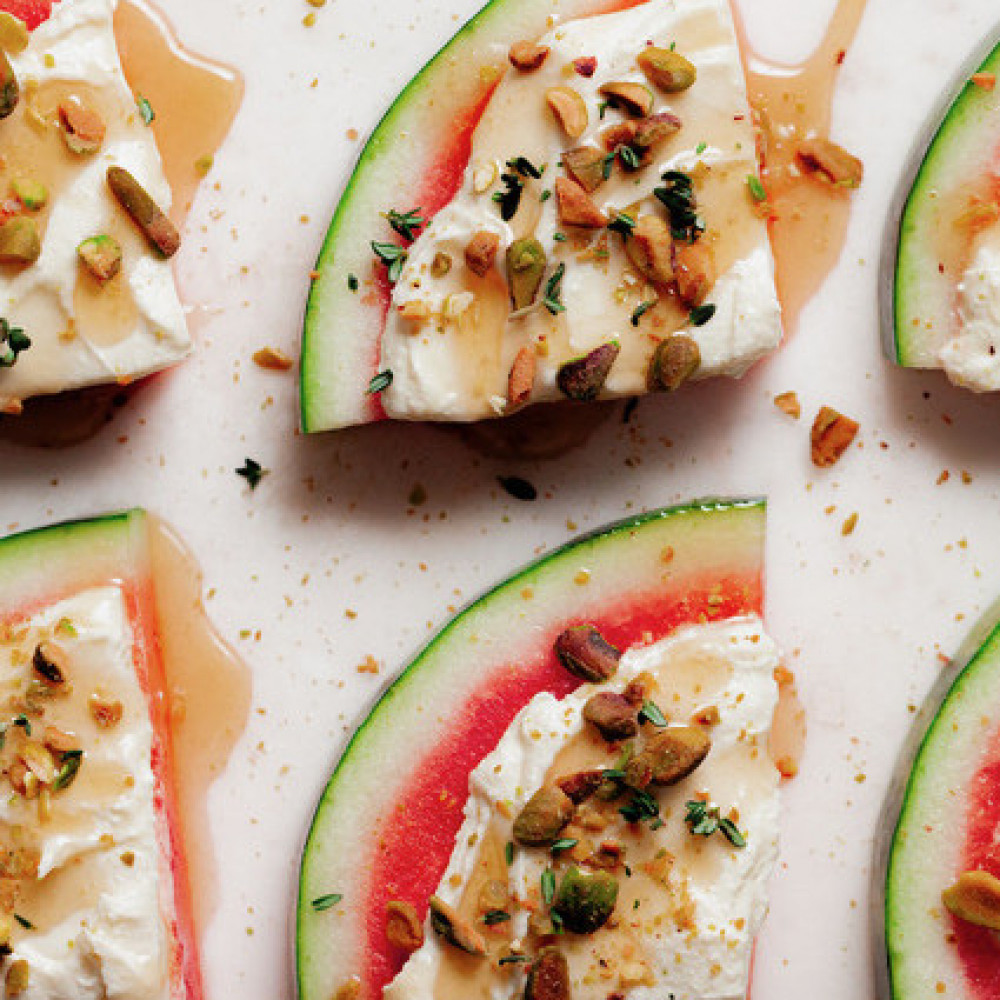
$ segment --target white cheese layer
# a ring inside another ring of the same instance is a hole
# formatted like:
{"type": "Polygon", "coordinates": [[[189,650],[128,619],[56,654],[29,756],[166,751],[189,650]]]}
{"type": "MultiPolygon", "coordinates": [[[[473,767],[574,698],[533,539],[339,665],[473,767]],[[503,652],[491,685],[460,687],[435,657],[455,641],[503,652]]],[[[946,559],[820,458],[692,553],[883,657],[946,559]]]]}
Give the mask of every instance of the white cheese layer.
{"type": "MultiPolygon", "coordinates": [[[[53,5],[51,17],[33,32],[26,50],[10,59],[22,90],[21,103],[29,101],[29,89],[83,85],[100,100],[108,132],[99,153],[76,157],[65,185],[51,192],[51,206],[43,237],[41,258],[20,271],[0,266],[0,314],[31,337],[32,345],[9,370],[0,368],[0,398],[13,401],[37,395],[138,378],[172,365],[190,353],[191,343],[170,262],[157,257],[112,198],[106,182],[107,167],[113,164],[127,168],[165,212],[172,203],[152,130],[144,124],[123,75],[113,31],[114,0],[63,0],[53,5]],[[92,282],[79,263],[76,247],[87,238],[110,231],[118,236],[125,253],[119,280],[127,284],[124,297],[134,302],[124,317],[112,315],[106,327],[126,323],[111,336],[101,332],[101,325],[77,322],[77,282],[92,282]]],[[[0,123],[0,142],[4,135],[4,123],[0,123]]]]}
{"type": "MultiPolygon", "coordinates": [[[[458,194],[415,241],[394,291],[382,342],[380,368],[393,371],[393,383],[381,396],[389,416],[406,419],[472,420],[503,414],[511,365],[522,347],[534,348],[537,367],[531,401],[562,399],[556,380],[560,365],[616,338],[622,350],[605,385],[604,396],[626,396],[647,391],[647,371],[656,341],[679,328],[698,343],[703,363],[695,377],[738,376],[778,344],[782,332],[767,228],[747,196],[746,177],[758,171],[743,68],[727,0],[652,0],[630,10],[567,22],[540,39],[551,51],[542,68],[526,73],[507,70],[475,132],[470,162],[458,194]],[[635,326],[632,313],[658,294],[629,267],[621,235],[560,227],[555,196],[542,200],[563,171],[558,162],[566,148],[604,144],[600,132],[625,119],[598,92],[603,83],[627,81],[649,84],[635,60],[648,43],[675,48],[697,66],[697,81],[685,92],[668,95],[655,90],[654,112],[675,112],[683,124],[642,169],[630,173],[619,166],[591,197],[603,211],[664,216],[663,206],[651,195],[665,170],[682,170],[694,177],[706,230],[704,238],[720,262],[720,273],[707,301],[717,309],[704,326],[690,326],[674,306],[648,311],[635,326]],[[566,264],[561,297],[566,311],[554,316],[543,307],[511,319],[504,257],[513,240],[534,235],[548,256],[548,278],[560,262],[566,264]],[[499,178],[507,161],[521,155],[545,171],[539,180],[526,180],[519,210],[509,224],[502,221],[493,195],[504,190],[499,178]],[[568,140],[544,102],[546,89],[570,86],[586,101],[589,126],[580,139],[568,140]],[[501,238],[496,267],[484,279],[473,276],[464,263],[464,251],[472,236],[483,229],[501,238]],[[596,56],[597,70],[589,79],[566,68],[579,56],[596,56]],[[447,274],[432,273],[432,261],[442,252],[452,261],[447,274]],[[427,312],[427,319],[404,318],[399,310],[427,312]]],[[[506,52],[496,52],[497,63],[506,63],[506,52]]]]}
{"type": "MultiPolygon", "coordinates": [[[[152,731],[146,701],[134,672],[132,635],[121,590],[110,586],[89,590],[50,607],[27,622],[30,630],[51,630],[62,618],[71,622],[76,635],[59,634],[58,641],[70,658],[75,699],[82,705],[67,728],[79,735],[85,754],[77,777],[68,788],[52,795],[51,818],[38,823],[38,802],[13,795],[0,802],[0,820],[29,828],[42,853],[38,885],[25,891],[17,911],[36,926],[34,930],[16,930],[12,960],[25,959],[29,966],[29,985],[20,1000],[168,1000],[170,947],[160,898],[159,855],[156,830],[155,780],[151,767],[152,731]],[[100,687],[124,705],[119,725],[105,730],[94,725],[86,708],[91,686],[99,677],[100,687]]],[[[0,643],[0,694],[15,686],[31,673],[30,658],[14,655],[0,643]]]]}
{"type": "Polygon", "coordinates": [[[980,244],[972,264],[963,275],[958,291],[959,332],[942,347],[939,355],[941,364],[950,380],[956,384],[977,391],[1000,391],[1000,285],[1000,232],[980,244]]]}
{"type": "MultiPolygon", "coordinates": [[[[651,972],[652,980],[627,988],[629,1000],[660,1000],[671,995],[688,1000],[745,1000],[753,943],[767,910],[766,885],[776,861],[779,817],[778,774],[767,755],[766,745],[778,696],[773,672],[779,663],[778,650],[754,616],[685,628],[655,644],[626,651],[612,685],[586,685],[560,701],[548,693],[538,694],[516,717],[496,748],[472,771],[465,818],[437,895],[456,906],[476,861],[477,850],[501,804],[513,816],[543,783],[559,752],[584,729],[583,705],[596,690],[620,690],[643,671],[657,677],[664,712],[690,710],[686,696],[671,699],[672,674],[677,677],[677,690],[696,691],[694,703],[718,708],[720,722],[711,730],[712,750],[705,761],[688,779],[659,793],[664,826],[641,833],[647,857],[664,847],[674,858],[670,889],[652,886],[640,909],[618,915],[651,972]],[[709,840],[693,837],[683,824],[684,803],[698,792],[707,792],[724,810],[734,805],[747,841],[744,850],[731,849],[719,835],[709,840]],[[670,914],[680,890],[691,900],[693,925],[678,929],[670,914]]],[[[428,928],[425,942],[385,991],[386,1000],[430,1000],[447,946],[428,928]]],[[[591,937],[565,934],[558,944],[569,960],[574,1000],[603,1000],[618,983],[593,976],[591,937]]],[[[551,859],[547,852],[518,849],[510,871],[512,897],[530,899],[551,859]]],[[[522,977],[498,976],[491,993],[493,1000],[506,1000],[524,990],[522,977]]],[[[513,928],[515,943],[527,933],[527,913],[515,910],[513,928]]],[[[641,876],[630,854],[633,879],[641,876]]]]}

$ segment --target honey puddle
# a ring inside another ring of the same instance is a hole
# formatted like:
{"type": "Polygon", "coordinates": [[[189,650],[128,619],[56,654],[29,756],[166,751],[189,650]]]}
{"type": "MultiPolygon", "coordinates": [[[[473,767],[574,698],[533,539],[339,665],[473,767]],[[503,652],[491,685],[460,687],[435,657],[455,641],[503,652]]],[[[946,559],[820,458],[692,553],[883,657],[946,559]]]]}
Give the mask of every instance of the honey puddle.
{"type": "Polygon", "coordinates": [[[776,263],[777,283],[787,334],[795,330],[801,311],[839,259],[845,238],[852,199],[851,192],[801,174],[795,166],[795,151],[800,141],[811,136],[834,138],[829,135],[833,97],[839,68],[860,24],[867,0],[839,0],[823,39],[807,60],[794,66],[770,62],[752,49],[737,10],[737,24],[746,72],[749,99],[760,124],[762,175],[774,215],[769,228],[776,263]]]}
{"type": "Polygon", "coordinates": [[[186,853],[196,930],[200,939],[217,900],[217,873],[208,820],[207,795],[210,784],[220,775],[247,722],[251,699],[251,673],[244,663],[225,645],[209,622],[202,601],[202,576],[196,562],[169,526],[149,515],[151,569],[155,587],[160,642],[173,719],[172,731],[179,819],[186,853]]]}
{"type": "MultiPolygon", "coordinates": [[[[170,216],[180,229],[214,156],[228,132],[241,105],[244,88],[242,77],[234,69],[199,57],[184,48],[164,18],[145,0],[121,0],[115,12],[115,33],[124,74],[134,94],[147,98],[155,114],[152,124],[164,170],[174,194],[170,216]]],[[[111,418],[126,389],[120,385],[99,387],[26,400],[23,415],[13,418],[0,416],[0,439],[27,446],[58,448],[74,445],[95,435],[111,418]]],[[[91,319],[122,326],[122,319],[103,310],[90,309],[91,319]]]]}

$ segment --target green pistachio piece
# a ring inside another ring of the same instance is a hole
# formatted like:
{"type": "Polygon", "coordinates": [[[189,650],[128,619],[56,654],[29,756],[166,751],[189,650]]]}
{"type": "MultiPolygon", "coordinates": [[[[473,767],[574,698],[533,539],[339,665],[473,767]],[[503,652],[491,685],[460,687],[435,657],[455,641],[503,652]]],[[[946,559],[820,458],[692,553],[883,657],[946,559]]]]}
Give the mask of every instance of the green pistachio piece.
{"type": "Polygon", "coordinates": [[[610,917],[616,904],[618,892],[618,880],[606,871],[587,872],[574,864],[565,873],[554,898],[552,909],[561,919],[564,926],[573,933],[584,934],[592,933],[604,925],[610,917]]]}
{"type": "Polygon", "coordinates": [[[522,808],[513,825],[513,837],[519,843],[526,846],[545,846],[554,841],[573,816],[575,806],[568,795],[556,786],[546,786],[537,791],[522,808]]]}
{"type": "Polygon", "coordinates": [[[433,930],[446,941],[470,955],[482,957],[486,954],[486,944],[483,938],[468,921],[461,917],[452,907],[436,896],[432,896],[429,902],[431,925],[433,930]]]}
{"type": "Polygon", "coordinates": [[[0,48],[0,119],[4,119],[10,116],[16,108],[20,98],[20,88],[15,74],[6,53],[0,48]]]}
{"type": "Polygon", "coordinates": [[[599,93],[617,107],[619,107],[631,116],[641,118],[648,116],[652,110],[654,102],[654,96],[651,90],[643,84],[626,81],[612,82],[605,84],[599,88],[599,93]]]}
{"type": "Polygon", "coordinates": [[[678,93],[690,88],[695,82],[697,74],[696,67],[685,57],[673,50],[655,47],[648,47],[641,52],[637,60],[639,67],[654,86],[668,93],[678,93]]]}
{"type": "Polygon", "coordinates": [[[625,768],[625,781],[631,787],[643,789],[650,785],[673,785],[692,774],[707,756],[711,748],[711,740],[701,727],[683,726],[665,728],[649,739],[642,751],[629,761],[625,768]]]}
{"type": "Polygon", "coordinates": [[[695,374],[701,363],[700,350],[697,343],[691,338],[683,334],[675,334],[658,343],[650,364],[648,383],[653,391],[674,391],[695,374]]]}
{"type": "Polygon", "coordinates": [[[557,384],[561,391],[571,400],[587,402],[596,399],[604,385],[612,367],[620,352],[620,344],[612,341],[593,350],[583,357],[567,362],[561,366],[557,375],[557,384]]]}
{"type": "Polygon", "coordinates": [[[593,625],[577,625],[564,630],[557,639],[554,646],[555,652],[562,665],[571,673],[583,680],[592,683],[601,683],[611,678],[617,670],[622,653],[604,638],[593,625]]]}
{"type": "Polygon", "coordinates": [[[88,238],[79,244],[77,251],[81,261],[99,284],[104,285],[119,273],[122,261],[122,249],[118,241],[108,235],[102,234],[88,238]]]}
{"type": "Polygon", "coordinates": [[[14,216],[0,225],[0,263],[31,264],[38,260],[41,252],[40,236],[36,222],[26,216],[14,216]]]}
{"type": "Polygon", "coordinates": [[[176,253],[180,245],[180,236],[175,226],[131,173],[124,168],[113,166],[107,169],[107,183],[115,198],[152,245],[163,257],[168,258],[176,253]]]}
{"type": "Polygon", "coordinates": [[[43,184],[31,178],[24,178],[18,177],[11,180],[11,189],[13,193],[24,206],[32,211],[38,211],[46,205],[48,198],[48,190],[43,184]]]}
{"type": "Polygon", "coordinates": [[[614,692],[601,691],[592,696],[585,704],[582,713],[585,720],[595,727],[604,739],[610,742],[616,742],[636,736],[638,732],[638,709],[622,695],[614,692]]]}
{"type": "Polygon", "coordinates": [[[533,238],[523,238],[513,242],[506,252],[507,273],[512,305],[515,311],[526,308],[534,302],[545,273],[547,261],[544,249],[539,241],[533,238]]]}

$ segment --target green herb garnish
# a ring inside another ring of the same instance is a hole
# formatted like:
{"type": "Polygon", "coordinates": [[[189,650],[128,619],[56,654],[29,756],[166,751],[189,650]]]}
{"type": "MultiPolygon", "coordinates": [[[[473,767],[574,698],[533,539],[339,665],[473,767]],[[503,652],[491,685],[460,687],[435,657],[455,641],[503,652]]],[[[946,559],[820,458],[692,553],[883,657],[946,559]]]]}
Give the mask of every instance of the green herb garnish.
{"type": "Polygon", "coordinates": [[[746,180],[747,186],[752,199],[756,202],[760,203],[767,199],[767,193],[762,182],[758,176],[753,174],[748,174],[746,180]]]}
{"type": "Polygon", "coordinates": [[[519,206],[524,184],[518,173],[510,172],[505,172],[500,176],[506,190],[496,192],[492,195],[493,201],[499,205],[501,217],[504,221],[510,221],[516,213],[519,206]]]}
{"type": "Polygon", "coordinates": [[[26,736],[30,737],[32,734],[32,726],[30,721],[26,715],[21,713],[16,715],[12,721],[13,725],[22,727],[24,729],[26,736]]]}
{"type": "Polygon", "coordinates": [[[620,233],[623,237],[627,237],[631,236],[636,224],[635,218],[626,212],[616,211],[614,219],[606,226],[609,230],[620,233]]]}
{"type": "Polygon", "coordinates": [[[613,151],[605,156],[602,162],[602,175],[604,180],[609,179],[613,169],[613,165],[618,151],[613,151]]]}
{"type": "Polygon", "coordinates": [[[13,367],[21,353],[31,347],[32,343],[31,339],[24,333],[23,329],[13,326],[4,318],[0,317],[0,368],[9,368],[13,367]]]}
{"type": "Polygon", "coordinates": [[[551,853],[555,854],[570,850],[580,842],[575,838],[560,838],[553,842],[550,848],[551,853]]]}
{"type": "Polygon", "coordinates": [[[699,327],[704,325],[712,319],[716,312],[716,305],[709,303],[692,308],[689,314],[689,321],[694,327],[699,327]]]}
{"type": "Polygon", "coordinates": [[[536,487],[528,481],[518,476],[498,476],[497,479],[502,488],[511,496],[515,499],[522,501],[532,501],[536,500],[538,495],[536,487]]]}
{"type": "Polygon", "coordinates": [[[658,706],[650,700],[646,700],[639,712],[638,717],[640,723],[649,722],[655,726],[660,727],[666,727],[668,724],[667,720],[658,706]]]}
{"type": "Polygon", "coordinates": [[[330,893],[313,899],[311,904],[314,911],[321,912],[329,909],[336,905],[343,899],[343,895],[339,893],[330,893]]]}
{"type": "Polygon", "coordinates": [[[662,175],[664,186],[653,189],[654,196],[666,207],[669,217],[672,236],[676,239],[694,243],[704,231],[704,224],[696,212],[696,200],[691,177],[681,171],[669,170],[662,175]]]}
{"type": "Polygon", "coordinates": [[[347,277],[347,285],[350,291],[355,292],[359,289],[359,280],[355,274],[349,273],[347,277]]]}
{"type": "Polygon", "coordinates": [[[154,121],[156,116],[151,104],[142,94],[136,94],[136,104],[144,124],[148,126],[154,121]]]}
{"type": "Polygon", "coordinates": [[[426,225],[427,221],[420,213],[422,208],[418,207],[405,212],[400,212],[391,208],[385,216],[392,229],[404,239],[411,242],[419,235],[418,231],[426,225]]]}
{"type": "Polygon", "coordinates": [[[610,105],[610,101],[605,100],[599,103],[598,109],[599,115],[599,119],[603,121],[605,117],[607,109],[610,105]]]}
{"type": "Polygon", "coordinates": [[[707,143],[703,141],[698,143],[695,150],[696,155],[700,156],[707,148],[707,143]]]}
{"type": "Polygon", "coordinates": [[[619,809],[619,813],[630,823],[636,823],[646,819],[651,820],[659,816],[659,804],[655,798],[647,792],[640,790],[633,790],[632,797],[628,803],[619,809]]]}
{"type": "Polygon", "coordinates": [[[742,848],[746,846],[746,840],[744,836],[730,819],[721,817],[719,807],[699,800],[693,800],[686,803],[686,812],[684,820],[692,835],[707,837],[711,836],[718,831],[723,833],[727,840],[736,848],[742,848]]]}
{"type": "Polygon", "coordinates": [[[15,919],[21,927],[27,930],[36,930],[35,925],[31,923],[28,919],[17,913],[14,914],[15,919]]]}
{"type": "Polygon", "coordinates": [[[375,255],[387,268],[387,277],[390,284],[395,285],[401,276],[403,268],[407,259],[406,249],[394,243],[371,241],[371,247],[375,255]]]}
{"type": "Polygon", "coordinates": [[[517,156],[505,162],[510,169],[515,171],[523,177],[534,179],[539,179],[542,175],[542,171],[535,167],[533,163],[524,156],[517,156]]]}
{"type": "Polygon", "coordinates": [[[488,910],[482,917],[483,923],[488,926],[492,926],[510,921],[511,916],[507,911],[499,910],[488,910]]]}
{"type": "Polygon", "coordinates": [[[544,203],[552,197],[552,190],[547,188],[542,190],[539,197],[540,202],[544,203]]]}
{"type": "Polygon", "coordinates": [[[618,147],[617,152],[624,166],[629,170],[634,171],[639,169],[641,165],[641,160],[640,155],[635,148],[629,145],[622,145],[618,147]]]}
{"type": "Polygon", "coordinates": [[[63,753],[61,757],[61,766],[55,780],[54,787],[57,792],[69,787],[76,778],[82,764],[84,754],[82,750],[72,750],[63,753]]]}
{"type": "Polygon", "coordinates": [[[503,956],[498,961],[499,966],[503,966],[512,964],[529,963],[531,960],[530,956],[518,954],[513,954],[509,955],[503,956]]]}
{"type": "Polygon", "coordinates": [[[259,463],[250,457],[246,458],[243,466],[234,470],[236,474],[244,478],[247,482],[251,490],[255,490],[268,470],[263,469],[259,463]]]}
{"type": "Polygon", "coordinates": [[[567,238],[566,234],[560,231],[558,231],[553,234],[553,242],[565,242],[567,238]]]}
{"type": "Polygon", "coordinates": [[[507,866],[509,867],[513,864],[514,858],[514,843],[509,841],[505,845],[505,861],[507,866]]]}
{"type": "Polygon", "coordinates": [[[638,328],[641,317],[656,304],[656,300],[649,300],[643,302],[635,308],[631,315],[631,325],[638,328]]]}
{"type": "Polygon", "coordinates": [[[565,264],[561,262],[546,284],[543,305],[554,316],[566,310],[561,300],[561,282],[565,273],[565,264]]]}
{"type": "Polygon", "coordinates": [[[366,393],[368,395],[375,395],[381,393],[391,385],[393,380],[393,373],[390,369],[386,369],[373,376],[369,383],[366,393]]]}
{"type": "Polygon", "coordinates": [[[541,875],[540,882],[541,890],[543,899],[546,905],[551,905],[555,895],[556,885],[556,880],[554,872],[550,868],[546,868],[541,875]]]}

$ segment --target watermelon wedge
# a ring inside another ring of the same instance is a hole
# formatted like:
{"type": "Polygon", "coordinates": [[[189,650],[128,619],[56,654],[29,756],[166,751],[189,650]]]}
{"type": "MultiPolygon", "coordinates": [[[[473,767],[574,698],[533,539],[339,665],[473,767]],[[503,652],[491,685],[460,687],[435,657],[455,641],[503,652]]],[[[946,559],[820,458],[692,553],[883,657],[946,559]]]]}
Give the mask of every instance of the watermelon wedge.
{"type": "MultiPolygon", "coordinates": [[[[152,851],[158,870],[160,922],[170,943],[166,960],[171,1000],[200,1000],[202,989],[186,867],[175,799],[169,696],[159,651],[156,592],[151,574],[148,518],[141,510],[134,510],[91,520],[71,522],[0,539],[0,659],[16,670],[18,643],[34,645],[38,635],[53,635],[53,626],[45,620],[87,596],[97,594],[98,620],[108,609],[122,613],[131,647],[131,664],[137,683],[139,711],[147,705],[149,726],[139,722],[142,732],[149,731],[150,757],[146,771],[136,764],[133,787],[143,787],[148,771],[152,788],[149,799],[156,844],[152,851]]],[[[88,784],[88,754],[93,753],[94,767],[105,767],[99,739],[102,723],[86,723],[89,688],[81,681],[78,701],[83,707],[72,708],[76,689],[68,697],[66,712],[75,711],[81,726],[74,728],[84,749],[78,776],[66,790],[52,793],[53,818],[57,823],[61,809],[87,808],[87,800],[76,808],[68,796],[85,794],[88,784]]],[[[54,627],[54,642],[65,649],[71,669],[79,666],[74,643],[87,641],[85,627],[77,628],[69,616],[54,627]]],[[[38,951],[29,929],[13,940],[15,958],[23,952],[29,965],[38,951]]],[[[44,899],[44,872],[39,872],[39,881],[23,889],[21,906],[44,899]]],[[[129,722],[130,695],[119,687],[113,691],[125,704],[125,723],[111,721],[105,729],[109,734],[129,722]]],[[[57,695],[34,721],[36,735],[62,702],[57,695]]],[[[116,822],[109,817],[105,822],[113,837],[116,822]]],[[[148,822],[136,819],[123,812],[127,822],[148,822]]],[[[108,906],[118,906],[115,897],[108,897],[108,906]]],[[[133,740],[131,723],[125,735],[133,740]]],[[[56,935],[59,928],[43,928],[56,935]]],[[[36,921],[43,930],[41,915],[36,921]]]]}
{"type": "Polygon", "coordinates": [[[29,30],[33,29],[46,20],[50,14],[53,0],[1,0],[0,5],[0,11],[8,13],[24,21],[29,30]]]}
{"type": "Polygon", "coordinates": [[[509,578],[462,611],[420,652],[382,696],[351,739],[319,803],[305,847],[300,876],[297,923],[297,976],[301,1000],[328,1000],[352,977],[359,976],[362,998],[377,1000],[406,957],[386,940],[384,917],[389,899],[409,901],[423,914],[448,862],[463,815],[470,771],[495,745],[517,712],[540,690],[565,695],[578,684],[558,663],[553,651],[553,640],[568,626],[588,621],[619,648],[662,638],[682,625],[761,611],[765,507],[762,501],[705,501],[630,518],[568,544],[509,578]]]}
{"type": "Polygon", "coordinates": [[[881,265],[881,324],[885,354],[902,367],[945,369],[953,381],[976,389],[999,388],[984,383],[997,362],[964,360],[965,351],[956,352],[956,339],[962,334],[968,305],[963,303],[959,285],[974,262],[983,235],[1000,225],[1000,91],[994,87],[1000,68],[1000,46],[993,37],[964,64],[915,145],[890,212],[881,265]]]}
{"type": "Polygon", "coordinates": [[[1000,608],[998,604],[981,620],[953,661],[954,668],[945,671],[922,707],[889,794],[882,819],[883,838],[876,843],[874,928],[879,996],[907,1000],[944,995],[963,1000],[987,1000],[1000,994],[1000,949],[993,931],[950,913],[941,896],[966,872],[985,872],[1000,878],[1000,855],[995,836],[1000,823],[1000,608]]]}

